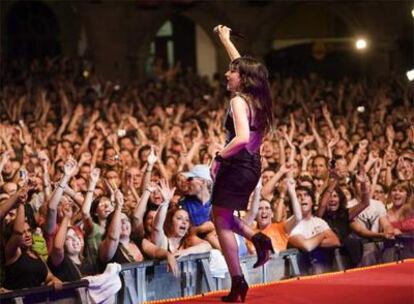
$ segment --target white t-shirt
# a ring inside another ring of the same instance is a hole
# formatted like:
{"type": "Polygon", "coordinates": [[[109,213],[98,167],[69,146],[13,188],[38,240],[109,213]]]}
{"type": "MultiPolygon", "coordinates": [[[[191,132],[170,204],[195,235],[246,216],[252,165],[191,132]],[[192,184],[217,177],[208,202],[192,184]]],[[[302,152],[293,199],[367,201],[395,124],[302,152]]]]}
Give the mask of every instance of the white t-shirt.
{"type": "MultiPolygon", "coordinates": [[[[373,232],[378,233],[380,228],[379,221],[380,218],[386,216],[386,210],[384,205],[381,201],[370,199],[369,206],[362,211],[354,220],[364,225],[368,229],[373,232]]],[[[355,198],[347,202],[347,208],[351,208],[359,203],[355,198]]]]}
{"type": "Polygon", "coordinates": [[[305,239],[309,239],[321,233],[326,230],[330,229],[329,225],[322,219],[318,217],[312,216],[308,219],[303,219],[294,227],[289,236],[300,235],[302,235],[305,239]]]}

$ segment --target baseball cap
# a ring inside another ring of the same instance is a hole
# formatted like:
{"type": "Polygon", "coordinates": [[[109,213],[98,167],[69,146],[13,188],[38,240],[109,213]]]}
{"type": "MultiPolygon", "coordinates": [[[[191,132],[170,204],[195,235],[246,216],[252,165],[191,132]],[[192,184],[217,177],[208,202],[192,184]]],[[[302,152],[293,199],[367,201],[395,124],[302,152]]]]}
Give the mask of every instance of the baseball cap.
{"type": "Polygon", "coordinates": [[[197,177],[202,178],[208,181],[212,182],[212,179],[210,174],[210,170],[208,166],[199,164],[200,165],[196,165],[189,171],[182,174],[187,178],[193,177],[197,177]]]}

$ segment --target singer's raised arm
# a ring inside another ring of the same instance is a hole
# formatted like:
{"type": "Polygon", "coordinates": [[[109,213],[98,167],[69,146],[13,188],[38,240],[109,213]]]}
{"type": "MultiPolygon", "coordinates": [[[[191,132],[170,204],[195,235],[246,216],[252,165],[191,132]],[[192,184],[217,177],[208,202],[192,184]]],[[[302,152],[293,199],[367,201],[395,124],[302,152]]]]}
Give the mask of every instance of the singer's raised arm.
{"type": "Polygon", "coordinates": [[[217,33],[230,58],[231,62],[232,61],[240,57],[242,57],[233,43],[230,38],[230,35],[231,29],[225,26],[221,25],[217,25],[214,29],[214,32],[217,33]]]}

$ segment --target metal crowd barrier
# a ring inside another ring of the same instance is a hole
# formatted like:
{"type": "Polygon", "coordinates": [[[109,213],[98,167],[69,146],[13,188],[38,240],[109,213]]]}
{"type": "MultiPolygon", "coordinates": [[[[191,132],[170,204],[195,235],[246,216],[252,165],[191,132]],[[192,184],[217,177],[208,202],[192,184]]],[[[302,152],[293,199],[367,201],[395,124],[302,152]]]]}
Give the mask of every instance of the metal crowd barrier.
{"type": "MultiPolygon", "coordinates": [[[[117,296],[117,303],[128,304],[139,304],[148,301],[189,296],[211,291],[230,288],[231,280],[228,274],[223,277],[213,277],[209,267],[210,253],[187,256],[179,260],[180,278],[174,277],[172,273],[168,272],[166,262],[147,261],[122,265],[120,275],[123,285],[117,296]]],[[[48,303],[67,304],[88,303],[87,292],[88,282],[84,280],[74,282],[64,283],[62,290],[56,290],[48,286],[11,291],[6,293],[0,293],[0,303],[48,303]]],[[[254,270],[253,265],[256,260],[256,256],[247,256],[241,260],[241,265],[247,281],[251,284],[270,282],[303,275],[298,265],[298,257],[304,253],[294,249],[288,249],[272,256],[268,263],[254,270]]],[[[414,256],[414,235],[409,235],[398,236],[395,240],[383,240],[371,241],[371,244],[386,242],[393,253],[389,261],[400,261],[414,256]]],[[[338,248],[335,253],[336,270],[344,270],[338,248]]]]}
{"type": "MultiPolygon", "coordinates": [[[[276,281],[301,275],[299,269],[297,259],[299,252],[297,249],[288,249],[277,254],[274,254],[270,260],[264,265],[258,268],[252,268],[257,259],[257,256],[248,256],[241,259],[241,265],[246,281],[250,284],[255,284],[276,281]]],[[[231,279],[228,272],[224,278],[214,278],[214,286],[213,290],[229,289],[231,286],[231,279]]]]}
{"type": "Polygon", "coordinates": [[[146,301],[182,297],[197,294],[209,289],[208,279],[208,273],[204,271],[207,266],[210,256],[209,252],[204,254],[195,254],[183,258],[179,260],[180,278],[175,278],[172,273],[167,270],[167,263],[164,261],[158,263],[150,261],[146,261],[141,263],[134,263],[122,265],[122,270],[120,274],[123,285],[122,289],[118,293],[118,303],[143,303],[146,301]]]}
{"type": "MultiPolygon", "coordinates": [[[[175,278],[167,269],[166,261],[156,264],[150,261],[144,263],[123,265],[121,273],[121,277],[123,281],[123,287],[118,294],[118,303],[130,304],[156,300],[189,296],[211,291],[230,288],[231,280],[228,274],[223,278],[216,278],[212,276],[209,266],[209,262],[210,254],[203,254],[191,255],[179,261],[181,273],[180,278],[175,278]]],[[[290,249],[272,256],[271,260],[263,266],[253,270],[253,265],[256,261],[256,256],[250,256],[246,257],[241,260],[241,265],[247,281],[251,284],[269,282],[300,275],[296,259],[298,252],[296,249],[290,249]]]]}
{"type": "Polygon", "coordinates": [[[86,290],[88,286],[88,281],[84,280],[79,281],[64,283],[62,289],[56,291],[52,286],[44,286],[12,291],[5,293],[0,293],[0,304],[13,303],[19,304],[28,303],[51,303],[62,304],[87,303],[86,290]]]}
{"type": "MultiPolygon", "coordinates": [[[[117,303],[135,304],[147,301],[181,297],[194,295],[210,291],[229,288],[231,283],[228,274],[223,278],[213,278],[209,266],[210,253],[187,256],[179,260],[180,277],[176,278],[167,269],[166,261],[157,262],[147,261],[122,265],[120,275],[123,285],[117,296],[117,303]]],[[[87,303],[86,289],[89,284],[85,279],[77,282],[64,283],[62,290],[55,290],[51,287],[46,286],[34,288],[18,290],[0,294],[0,303],[56,303],[60,304],[87,303]]],[[[300,275],[296,259],[298,253],[297,249],[290,249],[274,255],[271,260],[263,266],[255,269],[251,267],[256,262],[256,256],[249,256],[242,259],[241,264],[247,280],[251,284],[269,282],[300,275]]]]}
{"type": "Polygon", "coordinates": [[[404,234],[396,235],[393,239],[387,240],[373,240],[374,243],[379,244],[381,251],[381,258],[380,262],[390,262],[395,261],[399,262],[405,259],[412,258],[414,257],[414,234],[406,233],[402,233],[404,234]]]}
{"type": "MultiPolygon", "coordinates": [[[[371,266],[377,264],[393,262],[400,262],[406,259],[414,258],[414,234],[404,233],[405,234],[396,235],[393,239],[373,238],[370,239],[358,238],[362,247],[362,254],[360,263],[355,266],[351,265],[348,257],[344,256],[341,251],[342,247],[335,248],[333,252],[333,266],[329,269],[325,269],[325,271],[342,271],[354,267],[358,267],[371,266]]],[[[301,252],[298,257],[308,254],[301,252]]],[[[304,271],[301,271],[301,275],[304,275],[304,271]]]]}

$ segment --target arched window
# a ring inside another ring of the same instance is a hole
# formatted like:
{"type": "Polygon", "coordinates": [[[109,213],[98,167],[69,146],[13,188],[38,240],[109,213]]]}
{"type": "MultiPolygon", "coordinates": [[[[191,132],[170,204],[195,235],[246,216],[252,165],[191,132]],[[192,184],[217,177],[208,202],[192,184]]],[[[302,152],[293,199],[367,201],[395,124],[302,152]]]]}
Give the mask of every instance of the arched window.
{"type": "Polygon", "coordinates": [[[155,37],[150,46],[150,53],[146,63],[146,70],[147,74],[157,74],[169,69],[180,63],[181,67],[185,69],[190,68],[194,71],[207,76],[212,77],[217,70],[216,57],[216,51],[213,43],[204,30],[191,19],[182,15],[176,15],[165,22],[159,29],[155,37]]]}

